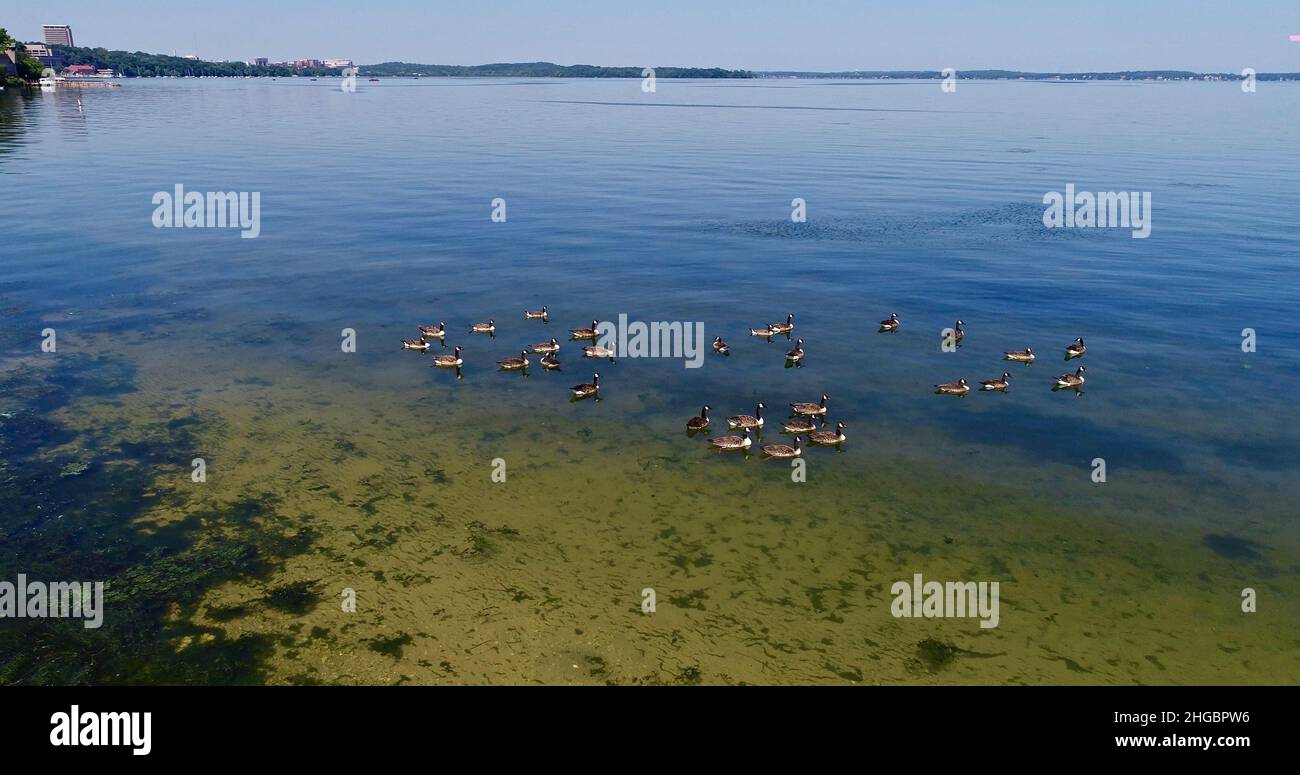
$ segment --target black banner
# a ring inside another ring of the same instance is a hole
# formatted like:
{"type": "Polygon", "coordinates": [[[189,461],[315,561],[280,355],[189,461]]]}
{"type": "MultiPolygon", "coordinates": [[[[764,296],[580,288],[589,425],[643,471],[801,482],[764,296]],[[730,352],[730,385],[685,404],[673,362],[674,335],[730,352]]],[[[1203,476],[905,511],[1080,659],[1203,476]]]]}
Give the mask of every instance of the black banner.
{"type": "Polygon", "coordinates": [[[7,753],[40,755],[42,761],[113,759],[121,763],[246,761],[269,749],[293,756],[295,761],[325,760],[377,750],[418,752],[433,744],[496,754],[505,750],[558,752],[631,747],[652,757],[690,745],[720,746],[737,755],[798,754],[805,746],[851,748],[867,755],[895,753],[1006,762],[1050,754],[1074,760],[1235,761],[1257,754],[1282,756],[1294,746],[1295,690],[1279,688],[863,687],[841,688],[751,688],[293,687],[225,688],[145,687],[5,688],[0,722],[7,753]]]}

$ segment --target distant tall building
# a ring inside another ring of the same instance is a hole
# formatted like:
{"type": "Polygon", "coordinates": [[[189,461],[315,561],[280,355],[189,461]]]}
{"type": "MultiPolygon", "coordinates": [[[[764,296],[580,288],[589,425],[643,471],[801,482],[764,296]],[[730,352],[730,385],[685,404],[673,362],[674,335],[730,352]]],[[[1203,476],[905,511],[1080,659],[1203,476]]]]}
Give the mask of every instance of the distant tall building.
{"type": "Polygon", "coordinates": [[[269,65],[269,59],[265,57],[257,57],[252,64],[256,66],[265,67],[269,65]]]}
{"type": "Polygon", "coordinates": [[[33,58],[40,62],[42,66],[58,70],[62,69],[63,65],[63,61],[61,57],[54,54],[47,45],[31,43],[25,46],[26,53],[33,58]]]}
{"type": "Polygon", "coordinates": [[[66,25],[43,25],[44,42],[48,45],[74,46],[72,30],[70,26],[66,25]]]}

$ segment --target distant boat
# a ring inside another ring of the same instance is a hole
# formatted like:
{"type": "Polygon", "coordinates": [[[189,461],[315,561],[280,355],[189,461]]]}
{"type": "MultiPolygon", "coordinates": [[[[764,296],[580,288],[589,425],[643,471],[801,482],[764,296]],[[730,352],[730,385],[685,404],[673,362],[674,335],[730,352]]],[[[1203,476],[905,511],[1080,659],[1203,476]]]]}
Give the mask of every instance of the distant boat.
{"type": "Polygon", "coordinates": [[[379,82],[380,78],[373,77],[367,80],[369,80],[369,82],[379,82]]]}
{"type": "Polygon", "coordinates": [[[44,91],[54,90],[56,87],[56,82],[54,78],[48,77],[43,77],[39,79],[39,87],[44,91]]]}

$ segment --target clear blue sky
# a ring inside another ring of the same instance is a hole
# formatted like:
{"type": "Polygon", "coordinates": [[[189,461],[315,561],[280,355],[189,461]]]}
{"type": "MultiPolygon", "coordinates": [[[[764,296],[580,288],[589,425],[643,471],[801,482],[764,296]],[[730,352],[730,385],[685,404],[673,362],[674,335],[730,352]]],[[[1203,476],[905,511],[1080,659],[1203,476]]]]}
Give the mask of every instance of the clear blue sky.
{"type": "Polygon", "coordinates": [[[1209,71],[1300,71],[1300,44],[1287,39],[1300,31],[1300,3],[1296,0],[1011,0],[657,0],[646,4],[613,0],[550,0],[531,2],[444,0],[59,0],[42,4],[13,0],[0,9],[0,24],[21,40],[39,40],[41,23],[71,23],[78,44],[162,53],[197,54],[207,59],[352,58],[360,64],[391,60],[444,64],[476,64],[506,61],[551,61],[564,64],[721,66],[733,68],[805,70],[987,68],[1058,71],[1172,68],[1209,71]]]}

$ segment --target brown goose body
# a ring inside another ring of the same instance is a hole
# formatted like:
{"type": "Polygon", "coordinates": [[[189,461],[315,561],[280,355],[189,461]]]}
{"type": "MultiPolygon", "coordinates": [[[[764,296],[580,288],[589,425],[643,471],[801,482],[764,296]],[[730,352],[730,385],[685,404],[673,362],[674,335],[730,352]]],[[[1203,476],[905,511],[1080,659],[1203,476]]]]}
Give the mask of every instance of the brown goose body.
{"type": "Polygon", "coordinates": [[[520,357],[507,359],[497,362],[502,370],[511,371],[526,369],[529,364],[526,351],[521,353],[520,357]]]}
{"type": "Polygon", "coordinates": [[[717,449],[726,450],[736,450],[748,448],[752,444],[752,440],[750,439],[748,429],[745,429],[740,437],[732,435],[715,438],[709,440],[710,445],[717,449]]]}
{"type": "Polygon", "coordinates": [[[794,314],[789,312],[786,323],[773,323],[768,326],[768,330],[777,334],[784,334],[792,332],[794,325],[794,314]]]}
{"type": "Polygon", "coordinates": [[[790,406],[794,414],[806,417],[821,416],[826,414],[828,410],[827,403],[829,399],[827,395],[822,395],[820,403],[792,403],[790,406]]]}
{"type": "Polygon", "coordinates": [[[1009,382],[1010,374],[1005,371],[1000,378],[992,380],[981,381],[981,391],[1006,391],[1009,387],[1009,382]]]}
{"type": "Polygon", "coordinates": [[[840,444],[844,442],[846,438],[843,432],[846,426],[843,422],[837,423],[836,431],[816,431],[809,434],[809,440],[814,444],[826,446],[832,446],[840,444]]]}
{"type": "Polygon", "coordinates": [[[597,395],[599,391],[599,373],[594,373],[592,383],[584,383],[572,386],[571,390],[574,398],[582,399],[597,395]]]}
{"type": "Polygon", "coordinates": [[[935,385],[935,392],[940,394],[961,396],[966,394],[971,390],[964,377],[955,382],[935,385]]]}
{"type": "Polygon", "coordinates": [[[1018,362],[1031,363],[1037,358],[1031,348],[1027,347],[1022,351],[1009,351],[1004,353],[1004,359],[1009,361],[1018,362]]]}
{"type": "Polygon", "coordinates": [[[1061,375],[1056,378],[1055,388],[1079,388],[1086,382],[1083,372],[1086,371],[1086,367],[1080,366],[1075,373],[1061,375]]]}
{"type": "Polygon", "coordinates": [[[422,352],[427,350],[430,348],[430,344],[422,339],[417,340],[403,340],[401,342],[403,349],[418,351],[422,352]]]}
{"type": "Polygon", "coordinates": [[[785,459],[798,457],[802,455],[801,443],[801,439],[797,436],[794,440],[793,446],[777,444],[763,446],[762,451],[764,455],[770,458],[785,459]]]}
{"type": "Polygon", "coordinates": [[[732,416],[727,419],[727,423],[729,428],[757,429],[762,427],[764,423],[762,412],[765,406],[761,401],[756,406],[756,412],[754,416],[744,415],[732,416]]]}
{"type": "Polygon", "coordinates": [[[440,368],[457,368],[464,364],[461,356],[462,348],[457,345],[452,355],[437,355],[433,357],[433,361],[434,365],[440,368]]]}
{"type": "Polygon", "coordinates": [[[559,351],[560,346],[555,338],[552,338],[549,343],[539,343],[531,345],[530,349],[533,353],[540,354],[551,354],[559,351]]]}
{"type": "Polygon", "coordinates": [[[787,433],[805,433],[810,434],[816,430],[818,426],[815,420],[801,417],[787,420],[782,423],[783,431],[787,433]]]}
{"type": "Polygon", "coordinates": [[[688,430],[695,431],[703,430],[709,427],[710,423],[708,416],[711,407],[704,405],[699,416],[691,418],[687,423],[688,430]]]}

